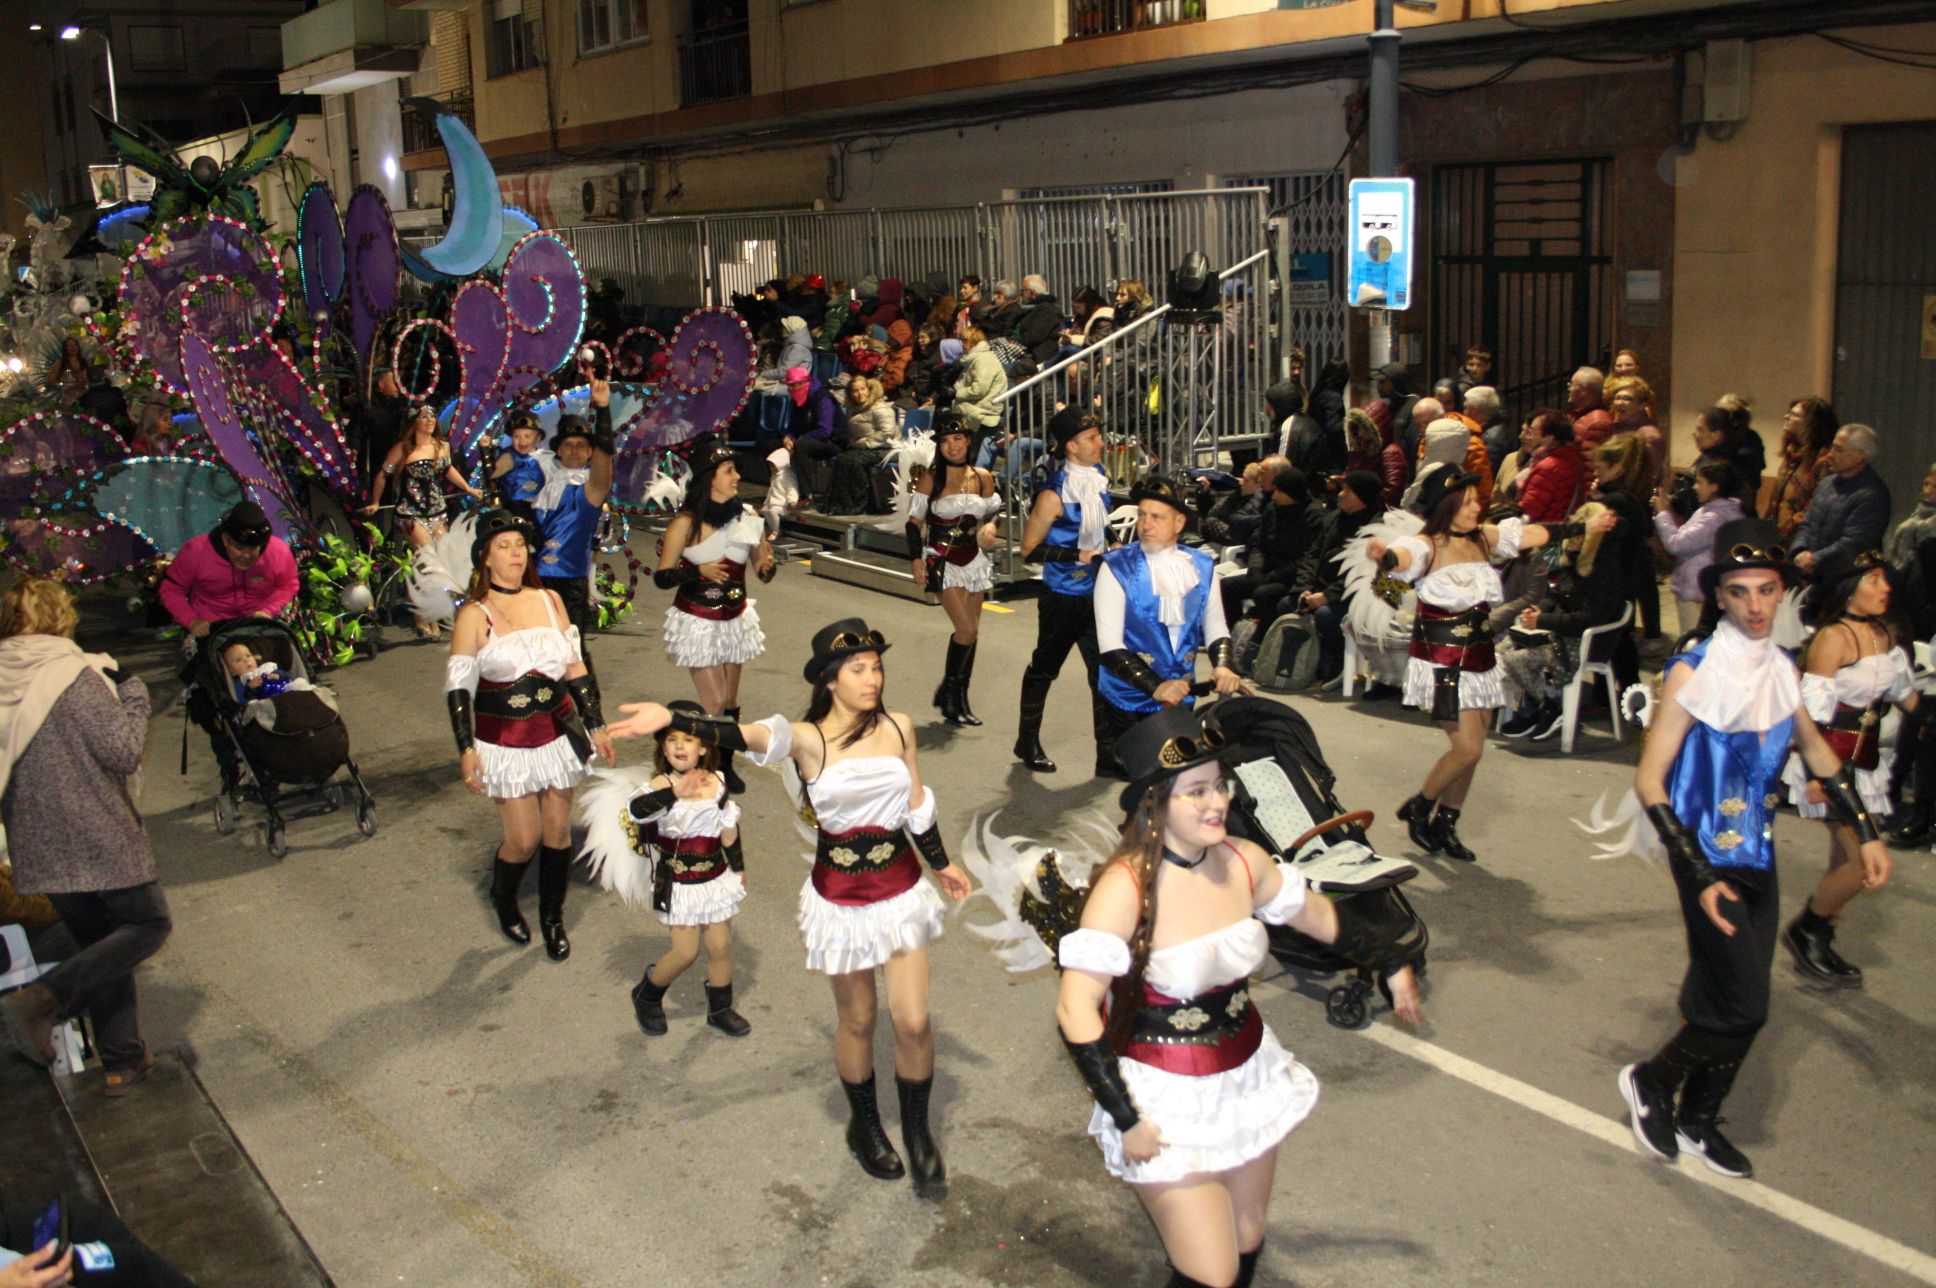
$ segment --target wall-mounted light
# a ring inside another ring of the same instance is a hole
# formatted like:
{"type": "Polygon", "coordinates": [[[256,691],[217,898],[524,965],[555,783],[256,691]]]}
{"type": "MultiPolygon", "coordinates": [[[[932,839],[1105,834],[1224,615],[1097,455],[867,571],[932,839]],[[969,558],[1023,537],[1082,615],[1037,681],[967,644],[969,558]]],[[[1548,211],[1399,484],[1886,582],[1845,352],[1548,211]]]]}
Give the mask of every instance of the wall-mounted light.
{"type": "Polygon", "coordinates": [[[28,28],[30,32],[38,32],[43,30],[43,24],[36,22],[34,23],[30,23],[28,28]]]}
{"type": "Polygon", "coordinates": [[[397,159],[393,156],[385,156],[382,165],[383,172],[387,178],[393,181],[397,179],[399,172],[397,159]]]}
{"type": "Polygon", "coordinates": [[[82,33],[82,28],[72,24],[63,27],[59,34],[60,39],[68,41],[77,40],[82,33]]]}

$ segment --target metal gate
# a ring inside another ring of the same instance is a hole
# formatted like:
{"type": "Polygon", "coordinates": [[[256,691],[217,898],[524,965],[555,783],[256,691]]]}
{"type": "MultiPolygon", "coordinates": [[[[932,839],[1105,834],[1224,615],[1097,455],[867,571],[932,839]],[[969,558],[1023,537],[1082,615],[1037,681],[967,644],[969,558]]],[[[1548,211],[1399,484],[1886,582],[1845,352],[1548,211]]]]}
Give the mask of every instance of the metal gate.
{"type": "Polygon", "coordinates": [[[1282,228],[1277,248],[1282,266],[1278,288],[1285,298],[1281,344],[1300,349],[1306,354],[1305,386],[1309,387],[1325,363],[1349,359],[1350,311],[1345,302],[1348,182],[1343,170],[1245,176],[1226,181],[1232,187],[1260,186],[1267,189],[1272,226],[1282,228]]]}
{"type": "Polygon", "coordinates": [[[1494,354],[1493,377],[1511,416],[1541,405],[1563,406],[1570,373],[1582,364],[1606,363],[1612,331],[1609,163],[1605,158],[1444,166],[1432,171],[1431,261],[1433,265],[1433,308],[1425,366],[1413,383],[1425,387],[1432,378],[1457,373],[1464,349],[1480,346],[1494,354]]]}
{"type": "Polygon", "coordinates": [[[1926,197],[1928,160],[1936,151],[1936,123],[1850,127],[1844,131],[1840,206],[1833,402],[1842,420],[1876,427],[1883,447],[1874,465],[1889,486],[1897,515],[1914,506],[1922,479],[1936,453],[1936,211],[1926,197]]]}

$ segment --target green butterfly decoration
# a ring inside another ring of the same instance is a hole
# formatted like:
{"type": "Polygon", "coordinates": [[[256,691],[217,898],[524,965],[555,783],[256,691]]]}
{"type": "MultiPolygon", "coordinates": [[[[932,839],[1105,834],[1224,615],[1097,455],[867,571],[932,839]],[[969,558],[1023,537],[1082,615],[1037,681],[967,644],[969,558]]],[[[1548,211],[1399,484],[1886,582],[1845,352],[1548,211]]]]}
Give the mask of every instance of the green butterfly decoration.
{"type": "Polygon", "coordinates": [[[255,193],[246,183],[274,162],[287,146],[295,127],[295,117],[285,111],[251,134],[242,149],[225,166],[201,156],[186,165],[176,149],[142,124],[120,125],[96,110],[94,114],[105,136],[122,161],[153,176],[157,184],[149,224],[156,228],[173,219],[206,211],[236,219],[259,231],[263,226],[255,193]]]}

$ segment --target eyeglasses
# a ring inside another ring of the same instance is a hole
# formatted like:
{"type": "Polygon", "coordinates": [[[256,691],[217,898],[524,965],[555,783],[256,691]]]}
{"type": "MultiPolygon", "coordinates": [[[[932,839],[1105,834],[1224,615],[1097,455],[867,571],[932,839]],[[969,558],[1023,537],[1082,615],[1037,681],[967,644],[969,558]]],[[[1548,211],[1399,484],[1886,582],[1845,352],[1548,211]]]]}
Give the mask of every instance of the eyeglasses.
{"type": "Polygon", "coordinates": [[[1166,740],[1158,751],[1157,762],[1160,767],[1167,769],[1180,768],[1219,751],[1225,743],[1223,737],[1213,729],[1205,729],[1198,737],[1180,736],[1166,740]]]}
{"type": "Polygon", "coordinates": [[[829,645],[830,651],[849,649],[881,649],[886,643],[884,636],[878,630],[869,630],[863,633],[842,632],[835,635],[829,645]]]}
{"type": "Polygon", "coordinates": [[[1758,548],[1748,543],[1734,545],[1729,552],[1730,559],[1737,564],[1744,564],[1761,561],[1780,563],[1787,561],[1789,552],[1786,547],[1777,544],[1762,548],[1758,548]]]}
{"type": "Polygon", "coordinates": [[[1214,798],[1228,801],[1236,795],[1236,784],[1228,778],[1220,778],[1187,790],[1172,793],[1172,798],[1185,801],[1200,810],[1214,798]]]}
{"type": "Polygon", "coordinates": [[[1853,566],[1857,571],[1866,571],[1885,566],[1886,558],[1882,551],[1872,549],[1858,554],[1854,557],[1853,566]]]}

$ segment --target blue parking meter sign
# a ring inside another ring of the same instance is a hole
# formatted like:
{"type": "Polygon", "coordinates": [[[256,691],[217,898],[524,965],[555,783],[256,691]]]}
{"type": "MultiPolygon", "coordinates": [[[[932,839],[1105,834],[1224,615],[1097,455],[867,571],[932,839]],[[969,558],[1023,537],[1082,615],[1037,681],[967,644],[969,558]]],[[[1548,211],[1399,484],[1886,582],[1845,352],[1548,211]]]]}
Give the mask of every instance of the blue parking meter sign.
{"type": "Polygon", "coordinates": [[[1360,308],[1409,309],[1414,238],[1415,185],[1412,179],[1356,179],[1349,185],[1349,214],[1351,233],[1347,302],[1360,308]]]}

